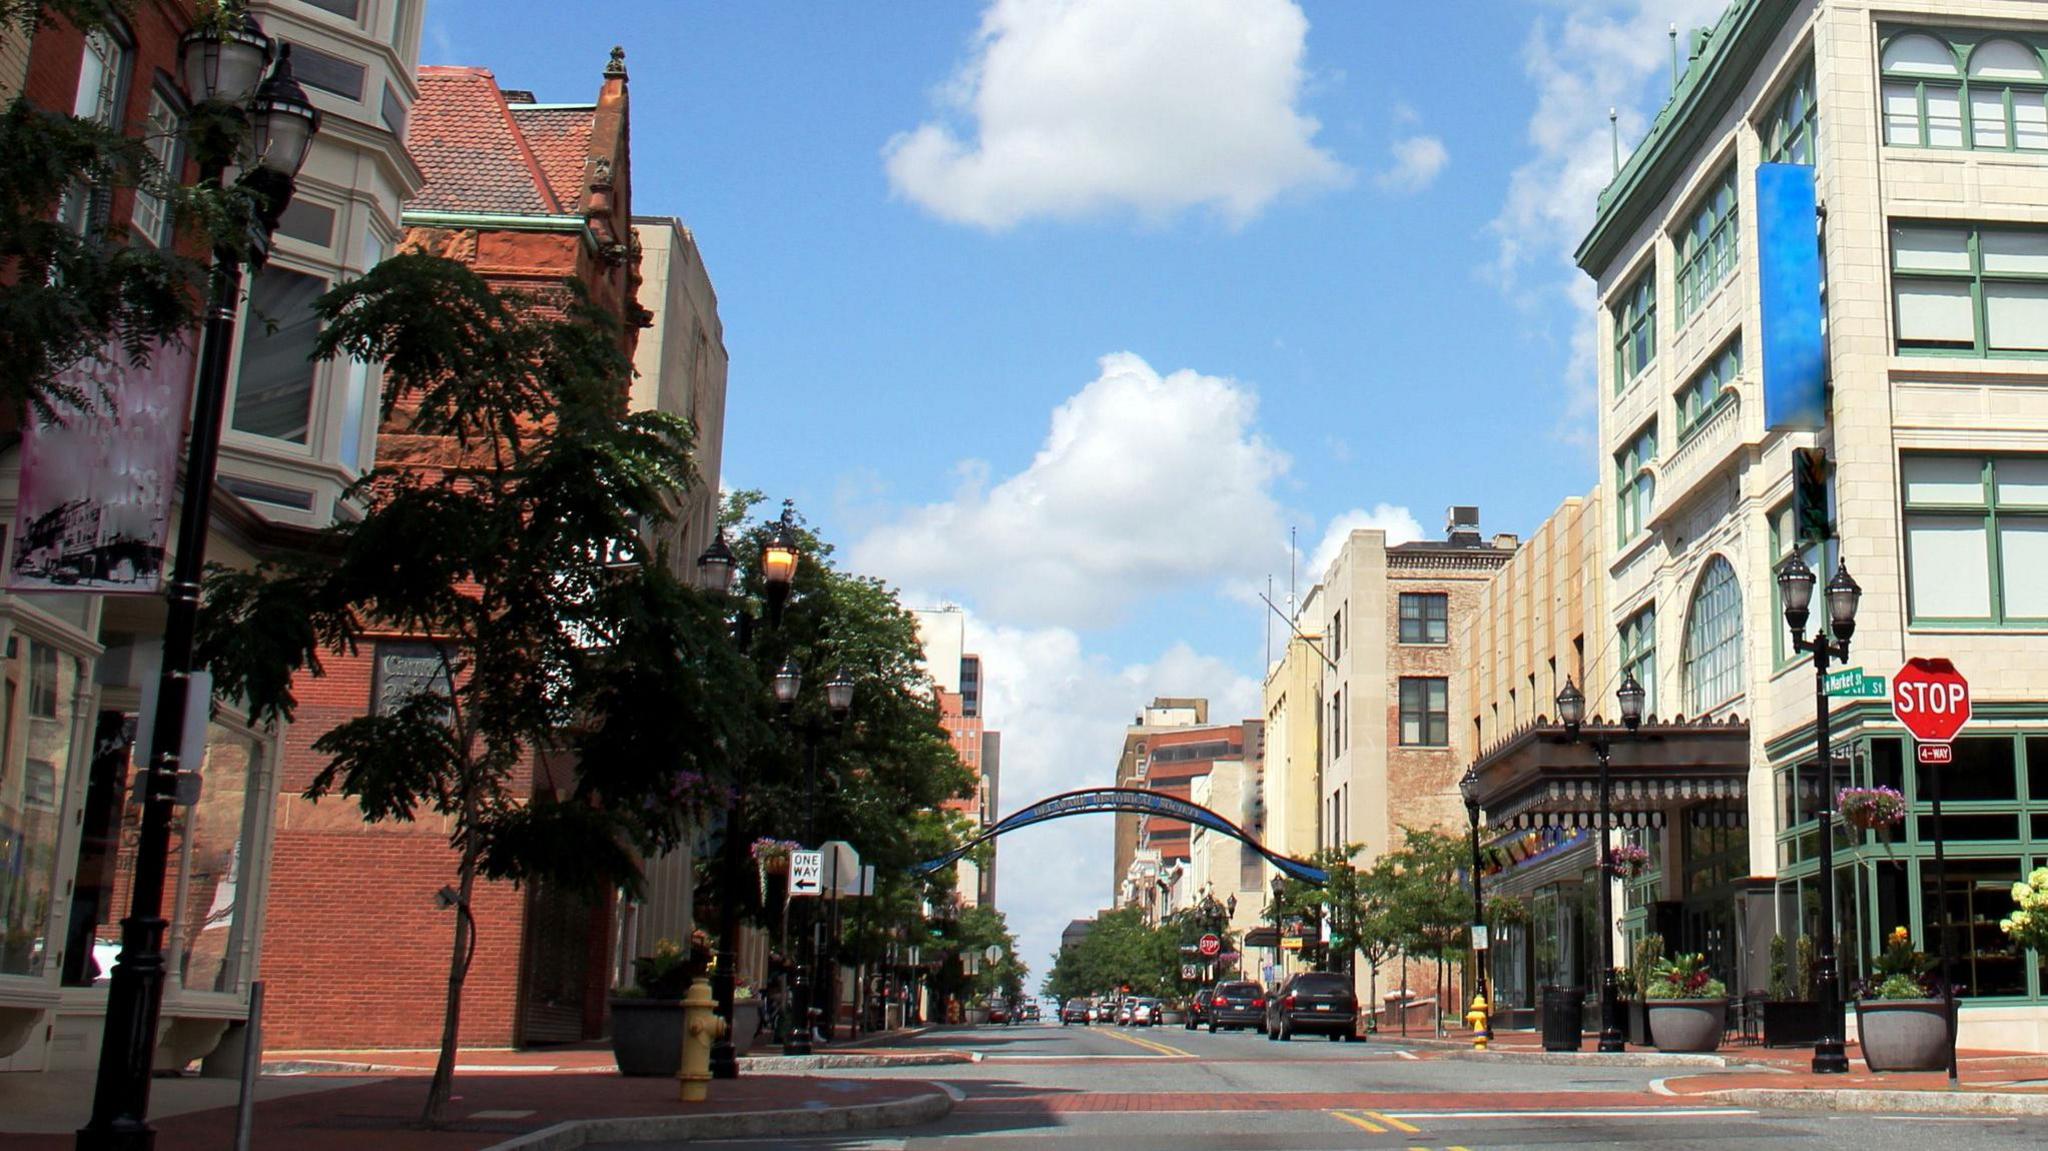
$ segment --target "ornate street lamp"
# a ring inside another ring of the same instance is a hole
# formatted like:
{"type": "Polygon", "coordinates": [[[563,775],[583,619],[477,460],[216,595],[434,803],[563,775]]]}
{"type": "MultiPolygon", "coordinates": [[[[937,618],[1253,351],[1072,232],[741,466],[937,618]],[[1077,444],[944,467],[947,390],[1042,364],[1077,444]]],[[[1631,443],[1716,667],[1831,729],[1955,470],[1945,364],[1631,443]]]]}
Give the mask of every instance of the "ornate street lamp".
{"type": "MultiPolygon", "coordinates": [[[[1625,1051],[1625,1039],[1619,1023],[1619,999],[1614,967],[1613,944],[1612,873],[1610,857],[1611,799],[1611,742],[1604,731],[1590,740],[1598,762],[1598,841],[1597,878],[1601,922],[1600,945],[1602,971],[1600,995],[1601,1028],[1597,1050],[1605,1054],[1625,1051]]],[[[1579,743],[1584,715],[1584,696],[1569,677],[1555,699],[1568,739],[1579,743]]],[[[1617,692],[1624,725],[1631,738],[1638,732],[1643,716],[1646,691],[1629,672],[1617,692]]]]}
{"type": "MultiPolygon", "coordinates": [[[[1479,826],[1480,804],[1476,768],[1468,768],[1459,781],[1459,790],[1467,812],[1470,841],[1473,900],[1473,933],[1484,931],[1485,922],[1482,883],[1479,826]]],[[[1487,949],[1474,947],[1475,992],[1474,1009],[1485,1011],[1488,1019],[1479,1034],[1490,1042],[1491,1036],[1487,972],[1487,949]]]]}
{"type": "Polygon", "coordinates": [[[828,709],[836,721],[844,721],[850,711],[855,691],[855,683],[842,671],[837,672],[825,687],[828,709]]]}
{"type": "Polygon", "coordinates": [[[772,676],[772,688],[774,699],[786,711],[793,706],[799,694],[802,681],[801,669],[793,659],[785,659],[772,676]]]}
{"type": "Polygon", "coordinates": [[[729,594],[733,587],[738,570],[737,558],[730,547],[724,531],[720,528],[712,542],[698,558],[699,586],[704,590],[720,595],[729,594]]]}
{"type": "Polygon", "coordinates": [[[1778,569],[1777,580],[1785,618],[1795,651],[1810,654],[1815,670],[1816,730],[1816,763],[1820,780],[1819,841],[1819,897],[1818,984],[1823,1026],[1811,1065],[1815,1073],[1846,1073],[1849,1069],[1843,1035],[1843,1013],[1836,952],[1833,845],[1835,816],[1830,712],[1826,681],[1830,660],[1847,660],[1861,590],[1841,561],[1825,589],[1829,630],[1818,630],[1810,640],[1805,635],[1816,577],[1796,553],[1778,569]]]}
{"type": "Polygon", "coordinates": [[[761,562],[770,625],[778,625],[799,565],[800,553],[793,521],[793,502],[785,499],[781,516],[772,529],[763,547],[761,562]]]}
{"type": "MultiPolygon", "coordinates": [[[[122,922],[121,949],[110,976],[104,1029],[91,1116],[76,1138],[81,1151],[150,1151],[155,1135],[147,1120],[150,1083],[165,981],[163,894],[168,863],[173,794],[183,766],[181,751],[195,667],[195,636],[235,329],[246,258],[259,265],[267,254],[271,233],[290,198],[321,118],[280,60],[270,79],[261,79],[272,45],[254,19],[240,13],[222,24],[194,30],[180,39],[181,71],[195,100],[242,104],[243,125],[259,147],[241,178],[267,201],[247,254],[223,243],[214,252],[208,305],[200,347],[173,569],[166,590],[167,607],[150,758],[141,778],[141,822],[136,843],[130,910],[122,922]]],[[[218,183],[226,179],[227,156],[203,154],[201,179],[218,183]]]]}

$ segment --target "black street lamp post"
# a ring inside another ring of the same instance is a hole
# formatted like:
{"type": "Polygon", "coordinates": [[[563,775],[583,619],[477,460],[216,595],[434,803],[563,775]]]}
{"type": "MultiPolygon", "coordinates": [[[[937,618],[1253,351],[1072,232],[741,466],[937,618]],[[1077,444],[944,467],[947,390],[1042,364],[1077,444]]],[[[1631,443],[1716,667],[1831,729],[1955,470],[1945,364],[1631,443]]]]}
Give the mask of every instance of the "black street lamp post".
{"type": "Polygon", "coordinates": [[[1849,1069],[1843,1034],[1844,1021],[1836,951],[1833,850],[1835,805],[1827,673],[1831,661],[1847,660],[1861,590],[1841,561],[1825,589],[1829,627],[1817,630],[1810,640],[1804,635],[1817,576],[1796,553],[1779,568],[1776,578],[1795,651],[1811,654],[1815,671],[1816,729],[1816,761],[1821,782],[1819,818],[1819,901],[1818,984],[1823,1026],[1811,1065],[1815,1073],[1846,1073],[1849,1069]]]}
{"type": "MultiPolygon", "coordinates": [[[[247,136],[239,145],[240,184],[262,199],[246,253],[224,242],[213,253],[208,304],[202,335],[173,569],[166,593],[167,609],[149,762],[143,770],[141,818],[129,915],[122,921],[121,950],[112,971],[92,1111],[75,1144],[83,1151],[149,1151],[155,1134],[147,1122],[150,1083],[165,980],[163,892],[168,869],[171,811],[180,774],[188,769],[181,756],[195,668],[194,644],[215,480],[244,261],[259,267],[320,123],[320,115],[292,76],[287,45],[266,78],[273,44],[252,18],[239,13],[220,26],[195,29],[180,41],[181,69],[193,100],[237,108],[247,136]]],[[[224,183],[230,157],[202,156],[202,181],[224,183]]]]}
{"type": "MultiPolygon", "coordinates": [[[[1611,739],[1603,732],[1590,740],[1598,763],[1599,838],[1597,864],[1598,888],[1601,919],[1600,946],[1602,971],[1600,994],[1600,1031],[1597,1051],[1604,1053],[1624,1052],[1625,1042],[1619,1019],[1619,1000],[1613,953],[1612,867],[1610,842],[1611,814],[1611,739]]],[[[1584,696],[1569,678],[1556,699],[1560,718],[1571,741],[1579,742],[1584,714],[1584,696]]],[[[1626,675],[1618,693],[1624,727],[1632,737],[1642,722],[1645,691],[1632,674],[1626,675]]]]}
{"type": "MultiPolygon", "coordinates": [[[[1469,768],[1460,779],[1459,789],[1467,812],[1470,841],[1473,900],[1473,931],[1475,935],[1485,929],[1479,826],[1480,807],[1476,769],[1469,768]]],[[[1474,947],[1474,976],[1476,997],[1488,1003],[1487,1021],[1479,1034],[1489,1041],[1492,1036],[1490,1024],[1491,1001],[1488,995],[1487,964],[1487,948],[1474,947]]]]}
{"type": "MultiPolygon", "coordinates": [[[[792,1010],[795,1022],[783,1049],[786,1055],[807,1055],[812,1053],[812,991],[820,961],[818,935],[821,919],[815,906],[811,909],[803,943],[805,953],[799,960],[792,989],[792,1010]]],[[[800,725],[805,783],[805,814],[804,843],[808,850],[819,850],[816,821],[816,796],[819,776],[817,750],[825,730],[813,720],[800,725]]],[[[793,709],[801,691],[802,671],[794,660],[785,660],[773,677],[774,698],[787,716],[793,709]]],[[[844,720],[850,710],[854,689],[853,682],[840,672],[826,686],[827,706],[835,723],[844,720]]]]}

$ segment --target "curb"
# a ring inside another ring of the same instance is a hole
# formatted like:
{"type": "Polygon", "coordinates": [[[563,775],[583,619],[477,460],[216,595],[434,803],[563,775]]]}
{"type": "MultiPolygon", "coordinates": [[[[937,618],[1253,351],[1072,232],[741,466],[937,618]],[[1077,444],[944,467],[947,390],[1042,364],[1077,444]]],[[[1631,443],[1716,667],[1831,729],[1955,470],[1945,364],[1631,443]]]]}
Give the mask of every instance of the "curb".
{"type": "Polygon", "coordinates": [[[1743,1088],[1701,1093],[1691,1098],[1709,1098],[1737,1105],[1762,1109],[1801,1110],[1829,1112],[1908,1112],[1949,1114],[1992,1114],[2048,1117],[2048,1096],[1994,1092],[1843,1089],[1804,1090],[1775,1088],[1743,1088]]]}
{"type": "Polygon", "coordinates": [[[805,1056],[743,1056],[738,1062],[742,1072],[774,1073],[822,1070],[970,1064],[982,1061],[980,1053],[968,1052],[932,1051],[895,1054],[861,1053],[830,1053],[805,1056]]]}
{"type": "Polygon", "coordinates": [[[592,1143],[688,1142],[703,1139],[769,1138],[917,1125],[940,1120],[952,1111],[953,1099],[942,1091],[881,1103],[810,1109],[578,1120],[568,1121],[487,1147],[483,1151],[572,1151],[592,1143]]]}
{"type": "Polygon", "coordinates": [[[1721,1069],[1760,1066],[1752,1061],[1717,1055],[1628,1051],[1619,1053],[1526,1052],[1456,1050],[1443,1052],[1439,1057],[1446,1060],[1485,1063],[1653,1068],[1660,1067],[1708,1067],[1721,1069]]]}

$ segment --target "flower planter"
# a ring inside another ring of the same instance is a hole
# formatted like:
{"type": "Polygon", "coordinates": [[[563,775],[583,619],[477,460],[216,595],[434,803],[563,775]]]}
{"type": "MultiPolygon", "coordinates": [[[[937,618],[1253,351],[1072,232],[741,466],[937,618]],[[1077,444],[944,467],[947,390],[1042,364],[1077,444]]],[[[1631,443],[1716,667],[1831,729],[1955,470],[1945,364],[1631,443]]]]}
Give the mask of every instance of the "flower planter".
{"type": "Polygon", "coordinates": [[[1765,1046],[1773,1047],[1790,1046],[1807,1046],[1819,1042],[1825,1029],[1825,1015],[1818,1002],[1807,1000],[1766,1000],[1763,1005],[1763,1033],[1765,1046]]]}
{"type": "Polygon", "coordinates": [[[761,1005],[759,999],[744,999],[735,1001],[733,1043],[735,1055],[746,1055],[754,1047],[761,1022],[761,1005]]]}
{"type": "Polygon", "coordinates": [[[626,1076],[674,1076],[679,1069],[684,1020],[682,1000],[623,997],[610,999],[612,1018],[612,1044],[619,1073],[626,1076]]]}
{"type": "Polygon", "coordinates": [[[1927,1071],[1944,1069],[1948,1062],[1950,1027],[1946,1003],[1940,999],[1862,1000],[1856,1006],[1862,1055],[1871,1071],[1927,1071]]]}
{"type": "Polygon", "coordinates": [[[1647,1002],[1646,1015],[1651,1040],[1660,1052],[1713,1052],[1719,1047],[1725,1031],[1728,1000],[1724,997],[1715,999],[1681,1000],[1652,1000],[1647,1002]]]}

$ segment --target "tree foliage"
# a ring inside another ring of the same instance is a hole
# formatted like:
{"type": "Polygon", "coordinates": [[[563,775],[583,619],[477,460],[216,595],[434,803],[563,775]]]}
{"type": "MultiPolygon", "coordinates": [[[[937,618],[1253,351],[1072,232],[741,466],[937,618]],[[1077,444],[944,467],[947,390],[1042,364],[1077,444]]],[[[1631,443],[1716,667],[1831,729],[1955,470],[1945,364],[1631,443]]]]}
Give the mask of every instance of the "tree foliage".
{"type": "Polygon", "coordinates": [[[1079,943],[1056,952],[1046,984],[1047,991],[1063,1000],[1072,997],[1109,995],[1128,987],[1133,995],[1167,996],[1179,989],[1180,944],[1178,924],[1156,927],[1146,922],[1142,909],[1127,907],[1099,914],[1088,934],[1079,943]]]}

